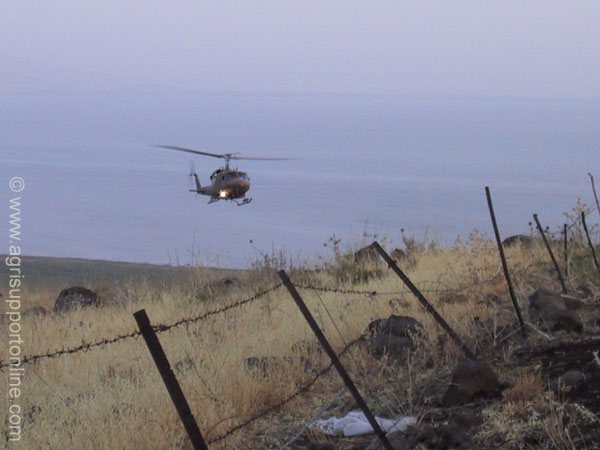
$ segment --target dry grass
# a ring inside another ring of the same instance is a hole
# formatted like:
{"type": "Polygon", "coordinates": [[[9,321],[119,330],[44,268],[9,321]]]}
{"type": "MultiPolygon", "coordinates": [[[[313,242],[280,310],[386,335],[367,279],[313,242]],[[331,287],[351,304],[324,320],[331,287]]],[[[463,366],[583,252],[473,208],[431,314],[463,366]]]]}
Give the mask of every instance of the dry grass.
{"type": "MultiPolygon", "coordinates": [[[[183,429],[143,341],[139,337],[95,350],[42,361],[26,366],[22,402],[25,418],[22,442],[11,448],[32,449],[160,449],[189,448],[183,429]]],[[[314,337],[285,289],[280,289],[254,302],[192,325],[178,327],[159,336],[204,435],[210,439],[295,392],[314,376],[300,356],[308,357],[313,368],[322,368],[329,362],[322,354],[305,350],[316,346],[314,337]],[[248,357],[267,358],[265,367],[248,369],[248,357]],[[301,341],[306,343],[300,351],[296,348],[301,341]]],[[[424,402],[425,396],[416,387],[449,374],[461,352],[452,343],[441,339],[442,331],[411,295],[393,294],[374,297],[300,291],[307,304],[337,352],[348,342],[361,335],[370,321],[393,313],[411,316],[424,323],[425,336],[414,359],[407,366],[393,370],[369,356],[363,348],[354,348],[344,360],[356,378],[376,367],[380,372],[362,389],[393,405],[380,408],[382,413],[419,413],[419,408],[411,403],[424,402]]],[[[144,307],[153,323],[171,323],[253,295],[256,291],[276,282],[256,276],[247,279],[243,288],[208,289],[202,280],[190,280],[190,284],[165,287],[145,283],[123,286],[111,295],[122,300],[102,308],[79,310],[67,314],[23,318],[23,353],[29,355],[131,332],[136,328],[132,313],[144,307]]],[[[464,300],[443,304],[435,295],[427,294],[443,317],[472,346],[487,333],[494,340],[494,329],[475,333],[475,324],[490,320],[498,326],[515,321],[500,273],[497,254],[490,242],[475,235],[471,241],[451,249],[428,251],[418,257],[408,276],[415,282],[436,281],[435,286],[451,289],[483,282],[462,292],[464,300]],[[489,293],[501,294],[501,306],[480,301],[489,293]]],[[[569,442],[560,428],[562,417],[554,400],[544,397],[542,376],[535,372],[501,374],[515,385],[505,392],[500,406],[487,412],[490,421],[481,436],[503,431],[518,440],[518,432],[532,427],[544,431],[552,442],[569,442]],[[531,410],[545,417],[540,423],[530,425],[531,410]]],[[[281,432],[294,428],[342,385],[332,373],[319,381],[307,394],[283,408],[277,415],[256,423],[213,448],[266,448],[281,441],[281,432]]],[[[515,267],[517,289],[523,306],[528,292],[546,273],[532,268],[547,258],[542,248],[509,250],[511,265],[515,267]]],[[[392,293],[404,290],[400,280],[384,268],[382,277],[350,288],[392,293]]],[[[321,286],[335,286],[339,280],[330,272],[296,274],[321,286]]],[[[28,302],[50,306],[49,293],[40,291],[37,296],[28,298],[28,302]]]]}

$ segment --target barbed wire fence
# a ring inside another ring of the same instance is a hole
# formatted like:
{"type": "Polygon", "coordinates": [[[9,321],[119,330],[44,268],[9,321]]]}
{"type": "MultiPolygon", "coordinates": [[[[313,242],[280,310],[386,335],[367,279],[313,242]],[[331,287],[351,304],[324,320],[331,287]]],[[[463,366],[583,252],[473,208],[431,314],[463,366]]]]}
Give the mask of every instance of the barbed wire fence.
{"type": "MultiPolygon", "coordinates": [[[[20,361],[20,365],[26,365],[44,359],[50,359],[73,354],[89,351],[96,348],[108,346],[132,338],[138,337],[142,334],[138,329],[129,333],[109,338],[104,338],[91,343],[84,342],[80,345],[72,348],[55,350],[40,354],[25,356],[20,361]]],[[[156,324],[152,327],[156,333],[162,333],[183,325],[195,323],[240,307],[253,302],[273,292],[282,287],[282,283],[279,283],[250,297],[230,304],[218,309],[209,311],[198,315],[184,318],[170,324],[156,324]]],[[[0,372],[12,364],[6,360],[0,361],[0,372]]]]}
{"type": "MultiPolygon", "coordinates": [[[[52,359],[60,357],[89,351],[141,336],[139,329],[128,333],[107,338],[103,338],[93,342],[85,342],[75,347],[52,350],[45,353],[24,356],[20,362],[21,366],[45,359],[52,359]]],[[[152,326],[156,333],[161,333],[185,325],[192,324],[243,306],[258,300],[282,287],[282,283],[278,283],[273,286],[245,299],[234,302],[223,307],[194,316],[183,318],[169,324],[156,324],[152,326]]],[[[362,295],[369,297],[403,295],[411,292],[406,288],[395,291],[357,290],[299,284],[294,285],[299,288],[319,292],[362,295]]],[[[462,292],[475,287],[484,285],[498,276],[494,275],[490,279],[457,288],[446,288],[441,281],[424,281],[416,284],[422,287],[421,291],[425,293],[432,293],[442,295],[462,292]],[[431,286],[439,286],[434,288],[431,286]]],[[[0,359],[0,372],[10,366],[10,362],[0,359]]]]}
{"type": "MultiPolygon", "coordinates": [[[[333,368],[333,363],[329,363],[311,379],[285,398],[237,424],[226,431],[208,441],[209,444],[219,443],[264,417],[279,410],[310,390],[315,384],[333,368]]],[[[235,302],[214,310],[209,311],[193,316],[183,318],[168,324],[156,324],[152,326],[156,333],[162,333],[186,325],[197,323],[257,301],[278,290],[282,287],[282,283],[277,283],[271,287],[258,292],[252,296],[235,302]]],[[[23,357],[20,362],[21,366],[45,359],[53,359],[101,348],[138,337],[142,334],[138,329],[132,332],[82,344],[71,348],[63,348],[23,357]]],[[[482,287],[497,280],[502,275],[497,272],[483,280],[476,281],[467,285],[451,288],[446,284],[438,280],[415,283],[423,293],[438,295],[456,294],[478,287],[482,287]]],[[[406,288],[390,291],[347,289],[298,283],[294,283],[294,287],[319,293],[332,293],[346,295],[359,295],[369,298],[410,294],[410,290],[406,288]]],[[[347,389],[343,387],[333,395],[331,400],[314,415],[303,423],[301,427],[284,443],[280,450],[286,450],[301,437],[331,406],[347,389]]],[[[345,345],[338,355],[341,359],[352,347],[365,340],[366,335],[362,335],[346,344],[343,338],[345,345]]],[[[0,361],[0,373],[12,364],[9,361],[0,361]]],[[[363,374],[358,378],[358,383],[364,382],[368,374],[363,374]]],[[[487,271],[491,268],[482,268],[487,271]]]]}

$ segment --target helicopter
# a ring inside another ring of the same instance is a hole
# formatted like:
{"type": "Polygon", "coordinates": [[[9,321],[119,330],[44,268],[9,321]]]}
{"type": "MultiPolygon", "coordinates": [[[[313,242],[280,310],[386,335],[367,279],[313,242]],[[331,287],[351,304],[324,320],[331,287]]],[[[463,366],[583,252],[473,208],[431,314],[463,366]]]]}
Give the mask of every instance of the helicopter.
{"type": "Polygon", "coordinates": [[[220,158],[226,161],[225,167],[219,168],[212,173],[210,177],[211,185],[202,187],[198,176],[193,167],[190,172],[190,176],[194,178],[196,188],[188,191],[211,197],[208,203],[209,204],[222,200],[229,200],[240,206],[250,203],[252,199],[245,196],[250,188],[250,180],[246,172],[230,168],[230,160],[259,160],[263,161],[288,160],[291,158],[242,157],[237,153],[216,154],[177,146],[167,145],[152,145],[155,147],[220,158]]]}

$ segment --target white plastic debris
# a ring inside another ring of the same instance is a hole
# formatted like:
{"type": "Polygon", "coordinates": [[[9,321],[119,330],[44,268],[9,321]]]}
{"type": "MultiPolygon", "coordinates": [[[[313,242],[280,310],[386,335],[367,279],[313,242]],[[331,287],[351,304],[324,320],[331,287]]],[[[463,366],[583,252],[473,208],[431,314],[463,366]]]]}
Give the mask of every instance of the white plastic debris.
{"type": "MultiPolygon", "coordinates": [[[[352,411],[342,418],[334,417],[327,419],[316,421],[313,427],[329,435],[350,437],[355,436],[373,433],[373,429],[362,411],[352,411]]],[[[388,419],[377,417],[375,419],[384,432],[405,431],[407,427],[416,423],[416,417],[407,416],[397,419],[388,419]]]]}

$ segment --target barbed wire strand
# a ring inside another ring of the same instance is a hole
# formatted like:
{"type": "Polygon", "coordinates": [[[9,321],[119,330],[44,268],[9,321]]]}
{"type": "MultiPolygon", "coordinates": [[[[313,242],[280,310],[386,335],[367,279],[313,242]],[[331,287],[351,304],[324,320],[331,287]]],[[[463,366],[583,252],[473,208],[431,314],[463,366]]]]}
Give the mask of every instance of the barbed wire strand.
{"type": "MultiPolygon", "coordinates": [[[[140,336],[141,332],[138,329],[129,333],[111,338],[106,338],[90,343],[82,342],[81,345],[67,349],[63,348],[59,350],[49,351],[43,354],[39,354],[26,356],[19,361],[19,366],[32,363],[41,359],[54,358],[90,350],[96,348],[114,344],[121,341],[140,336]]],[[[283,283],[279,283],[270,288],[260,292],[249,298],[235,302],[218,309],[214,310],[195,316],[181,319],[171,324],[156,324],[152,327],[156,333],[161,333],[167,331],[185,324],[193,323],[204,320],[212,316],[217,315],[242,306],[252,302],[280,288],[283,283]]],[[[5,360],[0,362],[0,372],[7,367],[15,365],[5,360]]]]}
{"type": "MultiPolygon", "coordinates": [[[[330,362],[327,366],[316,374],[308,383],[304,385],[295,392],[276,404],[270,406],[264,410],[232,428],[219,436],[208,441],[208,445],[219,442],[227,438],[236,432],[244,428],[263,417],[281,408],[295,399],[302,394],[306,392],[323,376],[330,371],[334,364],[330,362]]],[[[365,335],[362,335],[347,344],[338,355],[339,359],[352,347],[365,339],[365,335]]]]}

